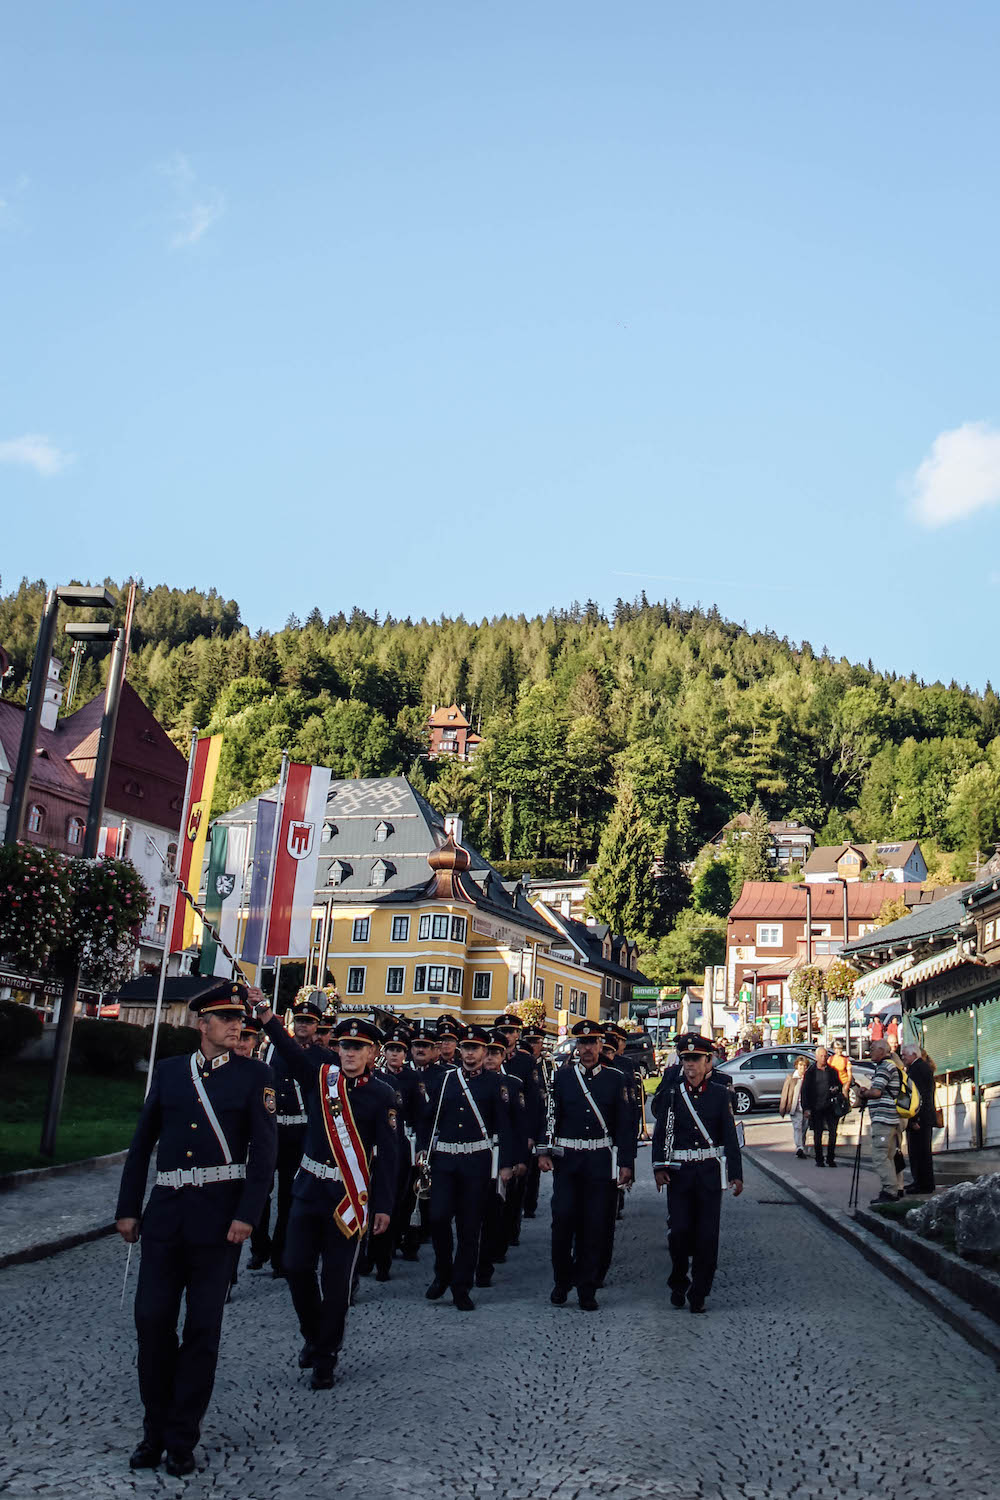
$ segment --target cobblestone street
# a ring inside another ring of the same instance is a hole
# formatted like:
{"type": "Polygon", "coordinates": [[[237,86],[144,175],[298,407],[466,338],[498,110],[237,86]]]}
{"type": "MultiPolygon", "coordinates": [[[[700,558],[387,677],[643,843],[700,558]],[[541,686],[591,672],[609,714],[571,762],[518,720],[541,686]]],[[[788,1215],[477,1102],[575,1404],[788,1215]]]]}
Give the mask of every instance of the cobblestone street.
{"type": "Polygon", "coordinates": [[[364,1280],[333,1393],[313,1393],[295,1366],[298,1342],[286,1286],[245,1270],[227,1317],[216,1389],[198,1454],[200,1469],[188,1482],[128,1471],[127,1457],[140,1431],[130,1296],[118,1312],[126,1251],[117,1239],[96,1241],[47,1260],[0,1272],[4,1311],[0,1384],[5,1443],[0,1458],[0,1491],[11,1499],[177,1492],[293,1500],[340,1494],[447,1499],[498,1495],[514,1500],[573,1500],[577,1497],[792,1496],[860,1500],[861,1495],[982,1496],[996,1494],[998,1374],[993,1364],[748,1165],[746,1193],[724,1210],[722,1268],[705,1318],[670,1310],[666,1296],[665,1205],[652,1188],[644,1152],[599,1314],[549,1306],[548,1198],[470,1317],[422,1298],[431,1273],[429,1248],[418,1266],[398,1262],[388,1286],[364,1280]],[[911,1384],[905,1370],[919,1368],[922,1385],[911,1384]]]}

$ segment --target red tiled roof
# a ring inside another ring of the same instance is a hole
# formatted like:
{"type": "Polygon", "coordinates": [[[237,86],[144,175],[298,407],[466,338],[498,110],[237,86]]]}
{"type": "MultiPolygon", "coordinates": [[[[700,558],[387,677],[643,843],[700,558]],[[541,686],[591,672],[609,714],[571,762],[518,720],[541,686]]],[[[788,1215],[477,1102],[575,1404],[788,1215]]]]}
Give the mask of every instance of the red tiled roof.
{"type": "MultiPolygon", "coordinates": [[[[65,760],[65,746],[59,731],[47,730],[39,726],[35,762],[31,778],[31,786],[39,789],[50,788],[74,800],[79,800],[85,808],[89,798],[89,782],[65,760]]],[[[0,701],[0,738],[12,772],[16,764],[24,720],[24,707],[0,701]]],[[[8,796],[12,782],[8,779],[8,796]]]]}
{"type": "MultiPolygon", "coordinates": [[[[772,882],[745,882],[740,895],[730,914],[730,922],[752,918],[806,920],[806,885],[802,883],[772,882]]],[[[910,901],[922,890],[918,883],[884,882],[848,882],[848,918],[868,920],[876,916],[887,901],[903,897],[910,901]]],[[[812,916],[814,921],[843,917],[843,886],[838,883],[814,883],[809,888],[812,893],[812,916]]]]}
{"type": "Polygon", "coordinates": [[[470,722],[458,706],[454,704],[447,707],[437,707],[429,717],[427,722],[430,727],[468,727],[470,722]]]}

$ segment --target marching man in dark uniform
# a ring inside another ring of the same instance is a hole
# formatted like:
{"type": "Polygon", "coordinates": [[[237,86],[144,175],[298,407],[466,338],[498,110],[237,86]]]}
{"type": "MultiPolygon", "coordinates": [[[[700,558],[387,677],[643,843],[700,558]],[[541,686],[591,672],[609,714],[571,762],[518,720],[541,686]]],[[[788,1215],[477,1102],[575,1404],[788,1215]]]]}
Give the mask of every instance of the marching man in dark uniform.
{"type": "Polygon", "coordinates": [[[258,989],[250,991],[266,1033],[304,1090],[308,1119],[301,1163],[294,1184],[285,1255],[286,1274],[304,1342],[298,1366],[312,1369],[312,1389],[330,1389],[344,1335],[355,1266],[372,1211],[375,1236],[388,1230],[394,1198],[398,1153],[395,1093],[370,1073],[380,1030],[364,1018],[344,1018],[335,1026],[341,1052],[339,1066],[332,1052],[315,1044],[304,1049],[289,1037],[258,989]],[[379,1171],[372,1177],[372,1155],[377,1150],[379,1171]]]}
{"type": "Polygon", "coordinates": [[[450,1015],[444,1015],[437,1021],[437,1034],[439,1045],[439,1061],[442,1066],[447,1067],[459,1066],[459,1059],[456,1054],[462,1024],[455,1018],[450,1015]]]}
{"type": "Polygon", "coordinates": [[[116,1214],[118,1232],[128,1245],[143,1240],[135,1307],[140,1395],[145,1409],[144,1436],[129,1460],[133,1469],[157,1467],[166,1448],[166,1471],[177,1478],[195,1470],[193,1453],[213,1388],[226,1298],[239,1249],[262,1214],[276,1159],[275,1096],[269,1069],[261,1062],[236,1054],[247,991],[244,985],[227,981],[216,983],[191,1003],[202,1039],[198,1052],[159,1061],[123,1170],[116,1214]],[[143,1213],[142,1202],[153,1147],[157,1148],[155,1183],[143,1213]],[[187,1304],[181,1341],[176,1329],[182,1296],[187,1304]]]}
{"type": "MultiPolygon", "coordinates": [[[[534,1141],[541,1140],[544,1133],[548,1101],[548,1071],[542,1057],[545,1034],[544,1027],[531,1025],[522,1030],[519,1048],[530,1053],[538,1073],[538,1103],[537,1120],[533,1136],[534,1141]]],[[[522,1210],[524,1218],[534,1219],[537,1210],[540,1176],[537,1154],[532,1150],[526,1177],[522,1210]]]]}
{"type": "Polygon", "coordinates": [[[729,1090],[711,1080],[712,1040],[693,1033],[678,1037],[677,1044],[682,1076],[671,1079],[663,1095],[652,1142],[652,1163],[658,1192],[666,1185],[668,1196],[671,1306],[683,1309],[686,1294],[691,1313],[703,1313],[717,1265],[722,1194],[728,1184],[736,1197],[743,1189],[741,1155],[729,1090]]]}
{"type": "Polygon", "coordinates": [[[506,1201],[517,1182],[526,1176],[528,1162],[532,1153],[529,1138],[529,1124],[522,1079],[506,1071],[505,1064],[508,1054],[508,1040],[501,1031],[494,1030],[489,1033],[484,1063],[485,1070],[504,1079],[507,1088],[513,1147],[513,1177],[509,1184],[495,1183],[496,1191],[488,1196],[486,1214],[481,1234],[476,1280],[476,1287],[491,1286],[496,1263],[504,1262],[511,1242],[509,1222],[506,1211],[506,1201]]]}
{"type": "MultiPolygon", "coordinates": [[[[277,1105],[278,1151],[276,1174],[277,1205],[270,1249],[272,1273],[276,1278],[284,1275],[283,1254],[292,1199],[292,1188],[301,1158],[305,1139],[307,1114],[301,1085],[285,1059],[276,1049],[272,1041],[262,1055],[274,1072],[277,1105]]],[[[317,1041],[319,1025],[327,1002],[320,991],[292,1006],[294,1042],[302,1049],[311,1047],[317,1041]]],[[[256,1253],[250,1263],[250,1270],[258,1269],[263,1262],[256,1253]]]]}
{"type": "Polygon", "coordinates": [[[415,1130],[426,1096],[415,1069],[406,1065],[411,1033],[406,1026],[396,1022],[387,1033],[383,1045],[383,1066],[376,1070],[376,1076],[395,1091],[398,1122],[403,1132],[399,1140],[399,1162],[396,1192],[390,1229],[383,1235],[373,1239],[372,1256],[377,1282],[390,1279],[393,1254],[403,1241],[414,1200],[414,1185],[413,1181],[415,1130]]]}
{"type": "Polygon", "coordinates": [[[597,1311],[596,1290],[600,1274],[600,1260],[608,1223],[619,1188],[632,1180],[634,1165],[634,1139],[632,1107],[623,1075],[599,1063],[603,1032],[597,1021],[580,1021],[571,1030],[577,1041],[578,1061],[556,1070],[552,1080],[553,1137],[537,1147],[541,1172],[554,1171],[552,1210],[552,1260],[555,1283],[549,1300],[557,1306],[566,1303],[571,1285],[576,1284],[581,1310],[597,1311]]]}
{"type": "Polygon", "coordinates": [[[494,1192],[496,1179],[507,1185],[512,1179],[513,1152],[509,1090],[504,1079],[483,1069],[489,1033],[478,1025],[462,1027],[459,1050],[462,1066],[426,1075],[428,1095],[417,1137],[418,1148],[431,1170],[430,1220],[435,1256],[435,1276],[425,1295],[430,1300],[439,1300],[451,1286],[453,1303],[461,1311],[472,1311],[475,1305],[470,1296],[479,1257],[480,1239],[490,1194],[494,1192]],[[457,1233],[457,1249],[453,1241],[452,1222],[457,1233]]]}

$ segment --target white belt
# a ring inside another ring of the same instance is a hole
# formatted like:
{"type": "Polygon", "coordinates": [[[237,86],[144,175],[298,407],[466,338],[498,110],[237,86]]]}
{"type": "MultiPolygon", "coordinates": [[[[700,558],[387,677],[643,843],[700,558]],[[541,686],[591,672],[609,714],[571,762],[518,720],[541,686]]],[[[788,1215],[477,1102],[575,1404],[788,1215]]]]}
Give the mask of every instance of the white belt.
{"type": "Polygon", "coordinates": [[[200,1186],[246,1178],[247,1170],[245,1163],[234,1163],[226,1165],[156,1172],[156,1185],[177,1189],[187,1186],[200,1186]]]}
{"type": "Polygon", "coordinates": [[[439,1141],[435,1143],[434,1151],[450,1155],[467,1155],[484,1151],[491,1151],[493,1146],[491,1141],[482,1140],[474,1142],[445,1142],[439,1141]]]}
{"type": "Polygon", "coordinates": [[[719,1146],[710,1148],[681,1149],[672,1151],[667,1167],[709,1160],[720,1160],[724,1155],[724,1148],[719,1146]]]}
{"type": "Polygon", "coordinates": [[[303,1125],[307,1123],[308,1117],[306,1113],[301,1114],[285,1115],[280,1114],[276,1116],[276,1121],[279,1126],[284,1126],[303,1125]]]}
{"type": "Polygon", "coordinates": [[[556,1137],[555,1144],[566,1149],[592,1151],[611,1148],[612,1142],[606,1135],[596,1138],[583,1138],[579,1139],[556,1137]]]}
{"type": "Polygon", "coordinates": [[[312,1175],[322,1180],[342,1181],[341,1175],[337,1166],[321,1163],[304,1155],[300,1163],[301,1167],[312,1175]]]}

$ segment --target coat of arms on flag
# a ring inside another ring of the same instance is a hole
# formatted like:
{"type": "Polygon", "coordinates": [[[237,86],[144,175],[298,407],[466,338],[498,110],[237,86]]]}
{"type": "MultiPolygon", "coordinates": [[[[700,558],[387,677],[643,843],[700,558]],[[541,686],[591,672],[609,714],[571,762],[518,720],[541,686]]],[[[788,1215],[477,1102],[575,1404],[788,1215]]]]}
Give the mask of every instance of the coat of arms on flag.
{"type": "Polygon", "coordinates": [[[313,823],[297,821],[290,821],[288,826],[287,839],[287,849],[289,854],[293,859],[300,860],[308,857],[313,847],[315,827],[313,823]]]}
{"type": "Polygon", "coordinates": [[[225,873],[216,876],[215,881],[215,886],[216,894],[224,901],[230,896],[235,888],[236,880],[235,874],[225,873]]]}

